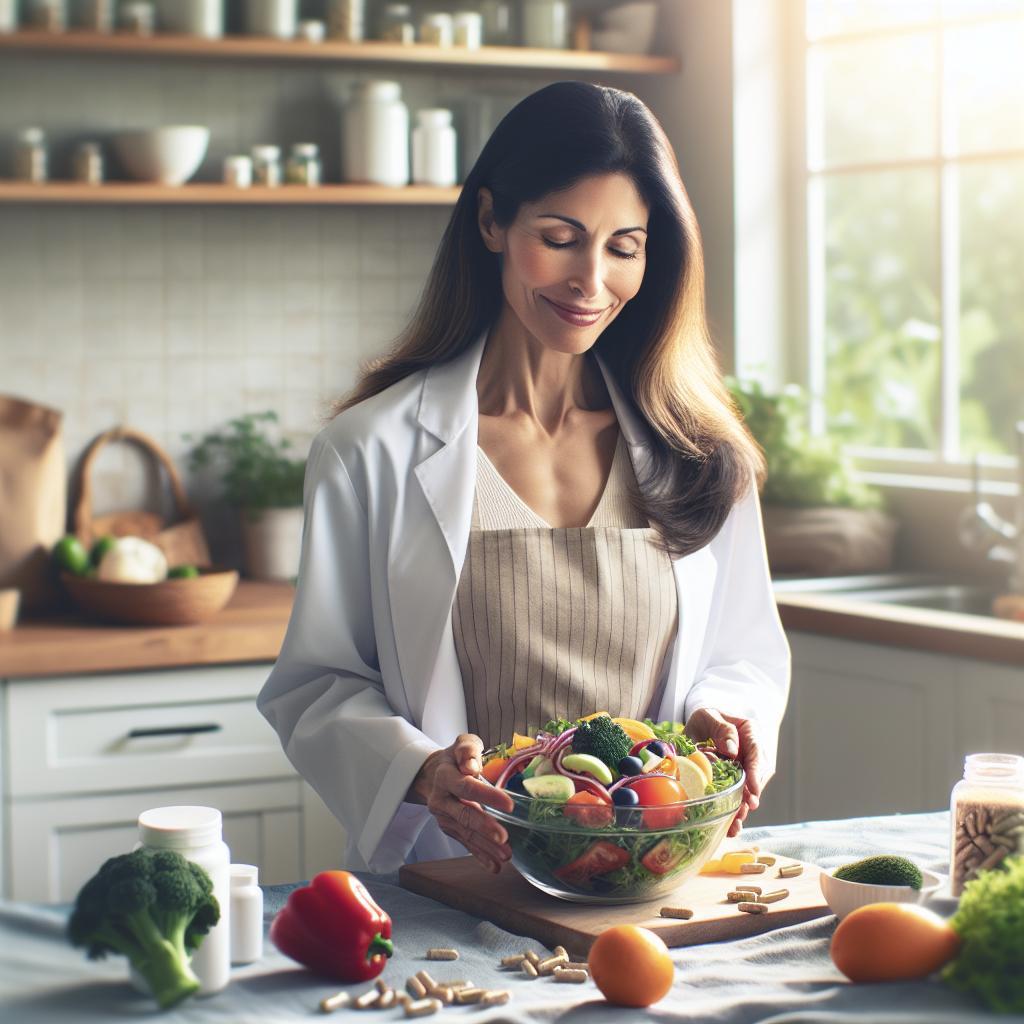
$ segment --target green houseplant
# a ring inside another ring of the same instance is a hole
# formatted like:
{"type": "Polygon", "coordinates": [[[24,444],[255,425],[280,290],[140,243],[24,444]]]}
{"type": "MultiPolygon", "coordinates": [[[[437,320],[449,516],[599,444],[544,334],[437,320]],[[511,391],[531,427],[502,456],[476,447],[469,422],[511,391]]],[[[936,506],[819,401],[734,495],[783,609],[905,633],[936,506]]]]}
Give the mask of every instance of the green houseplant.
{"type": "Polygon", "coordinates": [[[856,478],[850,459],[844,453],[838,438],[811,433],[808,394],[793,384],[776,393],[767,392],[759,382],[728,377],[725,381],[752,434],[764,450],[767,472],[762,501],[769,560],[774,573],[830,574],[881,571],[891,567],[896,523],[881,510],[881,495],[856,478]]]}
{"type": "Polygon", "coordinates": [[[225,500],[239,510],[247,573],[253,579],[292,580],[296,577],[301,544],[303,488],[305,460],[291,456],[292,442],[275,431],[279,418],[273,410],[239,416],[198,438],[186,433],[185,440],[195,443],[190,453],[190,467],[195,471],[216,474],[222,483],[225,500]]]}

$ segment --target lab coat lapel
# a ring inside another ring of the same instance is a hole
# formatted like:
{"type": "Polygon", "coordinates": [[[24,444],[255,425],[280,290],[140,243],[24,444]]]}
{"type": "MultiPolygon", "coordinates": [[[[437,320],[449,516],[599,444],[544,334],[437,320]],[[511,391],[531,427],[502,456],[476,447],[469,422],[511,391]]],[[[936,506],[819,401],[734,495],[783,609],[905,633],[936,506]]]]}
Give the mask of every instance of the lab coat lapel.
{"type": "Polygon", "coordinates": [[[451,362],[432,367],[425,376],[417,418],[426,433],[423,438],[424,457],[414,466],[409,495],[409,506],[402,516],[404,537],[394,547],[388,577],[396,646],[409,703],[424,732],[438,743],[448,744],[467,728],[463,686],[451,629],[451,611],[469,537],[475,485],[478,412],[476,381],[486,335],[451,362]]]}

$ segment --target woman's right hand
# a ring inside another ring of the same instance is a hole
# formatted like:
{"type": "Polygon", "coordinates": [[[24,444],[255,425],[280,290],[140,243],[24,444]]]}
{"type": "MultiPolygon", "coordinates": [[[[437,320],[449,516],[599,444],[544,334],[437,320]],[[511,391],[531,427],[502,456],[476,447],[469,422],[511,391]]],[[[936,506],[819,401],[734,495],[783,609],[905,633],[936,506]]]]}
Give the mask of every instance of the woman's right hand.
{"type": "Polygon", "coordinates": [[[511,856],[507,832],[501,824],[480,807],[482,803],[511,815],[514,805],[510,796],[479,777],[482,766],[481,756],[484,748],[481,738],[472,734],[462,734],[451,745],[428,756],[410,787],[408,798],[411,802],[425,804],[436,819],[443,833],[462,843],[490,872],[497,873],[511,856]]]}

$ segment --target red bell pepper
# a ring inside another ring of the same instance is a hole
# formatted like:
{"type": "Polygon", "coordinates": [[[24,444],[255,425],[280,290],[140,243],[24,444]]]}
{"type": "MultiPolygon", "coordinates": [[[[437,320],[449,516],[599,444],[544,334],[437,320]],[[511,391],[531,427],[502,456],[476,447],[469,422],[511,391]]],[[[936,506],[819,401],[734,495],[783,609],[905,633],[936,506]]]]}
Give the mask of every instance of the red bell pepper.
{"type": "Polygon", "coordinates": [[[344,982],[360,982],[370,980],[381,973],[393,951],[391,918],[376,904],[363,884],[350,872],[339,870],[320,872],[308,885],[294,890],[289,896],[286,904],[273,919],[269,933],[272,942],[281,952],[321,975],[344,982]]]}

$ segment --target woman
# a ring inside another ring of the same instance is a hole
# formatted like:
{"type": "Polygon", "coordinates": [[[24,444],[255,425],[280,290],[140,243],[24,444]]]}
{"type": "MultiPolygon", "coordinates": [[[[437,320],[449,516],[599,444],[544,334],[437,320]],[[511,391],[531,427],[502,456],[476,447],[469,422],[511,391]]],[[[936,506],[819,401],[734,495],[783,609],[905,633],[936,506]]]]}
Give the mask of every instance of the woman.
{"type": "Polygon", "coordinates": [[[258,700],[292,761],[348,831],[347,867],[391,871],[405,861],[471,853],[494,872],[510,855],[506,832],[480,805],[511,810],[510,798],[478,777],[482,749],[517,730],[534,732],[549,719],[606,710],[617,716],[685,719],[689,733],[741,758],[748,779],[734,834],[774,769],[777,735],[788,692],[789,659],[767,576],[756,490],[761,455],[733,411],[715,368],[703,307],[703,266],[698,228],[667,139],[651,112],[632,94],[580,82],[560,82],[527,96],[499,124],[467,178],[440,246],[419,307],[391,354],[373,364],[312,446],[306,475],[304,544],[296,600],[282,652],[258,700]]]}

